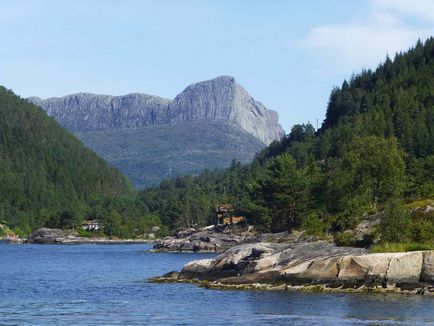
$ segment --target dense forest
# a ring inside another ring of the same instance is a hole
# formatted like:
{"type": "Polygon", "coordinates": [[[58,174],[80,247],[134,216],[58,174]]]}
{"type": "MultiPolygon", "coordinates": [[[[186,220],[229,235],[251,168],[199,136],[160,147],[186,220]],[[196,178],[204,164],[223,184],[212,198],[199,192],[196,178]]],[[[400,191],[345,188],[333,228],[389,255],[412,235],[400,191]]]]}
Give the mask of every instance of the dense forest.
{"type": "Polygon", "coordinates": [[[428,242],[433,240],[434,228],[434,214],[410,214],[400,206],[404,199],[408,201],[434,196],[434,39],[430,38],[424,43],[418,41],[415,47],[404,53],[397,54],[393,60],[388,57],[375,71],[367,70],[353,76],[331,92],[324,123],[317,132],[311,124],[295,125],[289,134],[280,141],[275,142],[258,154],[251,164],[244,165],[234,162],[228,170],[207,171],[195,177],[180,177],[162,182],[159,186],[146,189],[137,195],[149,211],[159,215],[162,222],[172,229],[188,226],[199,226],[212,222],[212,206],[218,203],[231,203],[259,229],[277,231],[301,228],[315,234],[331,233],[344,237],[343,231],[353,227],[365,213],[383,210],[388,217],[383,218],[383,237],[390,241],[403,241],[428,242]],[[398,226],[396,234],[386,231],[398,226]]]}
{"type": "Polygon", "coordinates": [[[144,207],[134,200],[135,194],[131,185],[123,175],[86,147],[76,138],[60,126],[40,108],[18,97],[11,91],[1,87],[0,92],[0,223],[5,223],[12,227],[18,234],[23,235],[30,233],[32,229],[42,226],[69,228],[76,228],[84,218],[97,218],[106,224],[106,232],[115,235],[130,235],[133,229],[144,229],[147,220],[158,225],[154,215],[144,215],[144,207]]]}

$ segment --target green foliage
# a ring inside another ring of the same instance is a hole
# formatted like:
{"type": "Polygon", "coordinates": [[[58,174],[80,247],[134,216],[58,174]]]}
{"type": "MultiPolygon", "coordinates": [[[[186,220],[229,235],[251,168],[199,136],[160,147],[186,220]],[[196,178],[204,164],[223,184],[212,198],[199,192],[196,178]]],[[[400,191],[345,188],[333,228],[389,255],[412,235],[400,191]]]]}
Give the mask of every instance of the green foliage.
{"type": "Polygon", "coordinates": [[[372,135],[387,137],[395,136],[410,157],[424,157],[434,154],[434,127],[432,123],[434,115],[432,108],[434,101],[434,91],[432,86],[434,66],[434,38],[429,38],[424,44],[419,41],[414,48],[405,53],[400,53],[396,55],[393,61],[389,58],[373,72],[368,70],[361,73],[344,82],[340,88],[335,88],[331,93],[325,121],[322,126],[321,131],[323,143],[327,143],[326,150],[321,153],[326,156],[339,154],[351,136],[372,135]]]}
{"type": "Polygon", "coordinates": [[[412,224],[412,233],[411,235],[412,241],[419,243],[434,243],[434,237],[433,239],[434,231],[434,211],[426,213],[419,209],[415,211],[411,214],[412,224]]]}
{"type": "Polygon", "coordinates": [[[423,197],[434,197],[434,183],[432,182],[426,182],[428,183],[424,183],[418,187],[417,192],[416,192],[418,196],[423,197]]]}
{"type": "Polygon", "coordinates": [[[428,205],[433,206],[434,206],[434,199],[427,198],[423,198],[415,200],[411,198],[407,198],[405,202],[406,202],[405,206],[403,206],[407,209],[420,209],[420,208],[428,206],[428,205]]]}
{"type": "Polygon", "coordinates": [[[432,244],[418,243],[390,243],[389,242],[385,243],[377,244],[371,247],[370,252],[373,253],[399,252],[419,251],[426,250],[434,250],[434,245],[432,244]]]}
{"type": "Polygon", "coordinates": [[[90,202],[87,212],[85,215],[86,219],[92,220],[96,220],[101,224],[103,232],[107,235],[112,237],[127,238],[141,237],[152,232],[152,227],[157,226],[161,229],[157,235],[160,236],[167,233],[167,229],[163,226],[158,214],[153,214],[149,213],[149,208],[140,200],[131,196],[120,196],[116,198],[109,198],[103,197],[90,202]]]}
{"type": "Polygon", "coordinates": [[[349,175],[350,182],[347,186],[352,195],[366,196],[374,206],[378,201],[384,201],[389,198],[396,197],[402,194],[404,186],[405,170],[404,153],[398,146],[395,139],[386,139],[375,136],[355,137],[350,144],[348,149],[344,155],[342,167],[345,173],[349,175]]]}
{"type": "Polygon", "coordinates": [[[411,239],[411,230],[412,228],[410,214],[404,208],[397,200],[391,200],[388,204],[386,208],[385,213],[381,221],[381,235],[382,241],[387,242],[405,243],[411,239]]]}
{"type": "Polygon", "coordinates": [[[293,227],[301,224],[302,217],[306,208],[307,201],[309,198],[309,188],[308,179],[305,175],[305,171],[301,169],[297,169],[295,160],[290,155],[285,153],[280,155],[266,163],[265,168],[265,174],[261,182],[260,190],[264,206],[270,209],[272,220],[272,231],[278,231],[287,230],[293,227]]]}
{"type": "Polygon", "coordinates": [[[334,235],[334,242],[335,242],[337,246],[357,246],[357,240],[352,232],[339,232],[335,234],[334,235]]]}
{"type": "MultiPolygon", "coordinates": [[[[426,212],[420,208],[413,209],[411,213],[405,207],[395,200],[388,203],[385,211],[385,215],[382,220],[381,224],[382,236],[381,235],[382,243],[379,245],[387,245],[387,243],[399,244],[403,244],[407,245],[411,244],[427,246],[432,246],[434,243],[434,211],[426,212]]],[[[426,201],[418,201],[419,204],[426,204],[426,201]]],[[[415,207],[415,204],[410,205],[415,207]]]]}
{"type": "Polygon", "coordinates": [[[305,232],[309,235],[320,237],[325,235],[327,231],[327,225],[316,213],[312,212],[312,213],[308,214],[303,220],[301,227],[305,232]]]}
{"type": "Polygon", "coordinates": [[[342,211],[338,213],[335,217],[331,222],[332,227],[332,231],[343,231],[354,228],[361,218],[363,214],[364,214],[369,210],[370,206],[366,204],[366,199],[362,197],[355,196],[348,198],[342,211]]]}
{"type": "Polygon", "coordinates": [[[96,237],[104,237],[105,235],[105,233],[101,230],[85,230],[81,228],[78,228],[77,230],[78,236],[83,237],[95,238],[96,237]]]}

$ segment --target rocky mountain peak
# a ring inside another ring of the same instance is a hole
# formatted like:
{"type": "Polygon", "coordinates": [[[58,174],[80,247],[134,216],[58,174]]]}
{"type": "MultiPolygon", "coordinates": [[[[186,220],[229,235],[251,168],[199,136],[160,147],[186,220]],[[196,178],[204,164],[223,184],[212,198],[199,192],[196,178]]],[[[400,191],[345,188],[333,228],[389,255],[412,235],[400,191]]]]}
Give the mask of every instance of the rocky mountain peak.
{"type": "Polygon", "coordinates": [[[122,96],[98,95],[87,93],[79,93],[56,98],[43,99],[32,97],[28,100],[42,107],[65,127],[70,130],[75,132],[111,129],[121,129],[164,124],[174,124],[182,122],[225,120],[235,124],[266,144],[282,137],[284,132],[278,121],[277,112],[266,109],[264,105],[252,98],[244,88],[236,82],[235,78],[231,76],[220,76],[213,79],[192,84],[186,88],[172,100],[145,94],[135,93],[122,96]]]}
{"type": "Polygon", "coordinates": [[[284,132],[278,121],[278,116],[277,112],[267,109],[261,102],[257,101],[231,76],[221,76],[213,79],[196,83],[189,86],[183,91],[171,102],[170,107],[173,122],[184,120],[199,120],[220,119],[227,120],[236,124],[266,144],[270,143],[274,140],[279,139],[283,136],[284,132]]]}

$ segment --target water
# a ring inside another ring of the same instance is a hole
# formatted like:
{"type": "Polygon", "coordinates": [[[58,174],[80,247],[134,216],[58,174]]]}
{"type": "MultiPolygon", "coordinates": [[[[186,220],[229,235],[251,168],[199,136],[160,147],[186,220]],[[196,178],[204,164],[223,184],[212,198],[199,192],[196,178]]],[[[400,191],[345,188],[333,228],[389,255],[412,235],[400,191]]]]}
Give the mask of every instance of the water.
{"type": "Polygon", "coordinates": [[[150,245],[78,245],[74,246],[0,245],[0,325],[17,325],[35,324],[42,325],[108,325],[112,324],[127,325],[262,325],[421,325],[434,324],[434,297],[374,294],[328,294],[249,291],[226,291],[208,290],[189,284],[154,284],[143,282],[146,278],[159,275],[172,270],[179,270],[181,266],[192,259],[213,257],[209,254],[163,254],[145,253],[150,245]]]}

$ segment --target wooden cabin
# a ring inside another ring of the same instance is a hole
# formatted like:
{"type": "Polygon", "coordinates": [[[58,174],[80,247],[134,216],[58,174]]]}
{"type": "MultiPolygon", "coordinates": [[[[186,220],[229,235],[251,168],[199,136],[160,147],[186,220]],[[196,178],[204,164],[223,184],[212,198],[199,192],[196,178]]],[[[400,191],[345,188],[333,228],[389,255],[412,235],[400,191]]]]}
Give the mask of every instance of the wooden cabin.
{"type": "Polygon", "coordinates": [[[245,217],[239,216],[235,216],[235,210],[232,204],[220,204],[219,205],[215,205],[215,224],[218,225],[223,225],[234,224],[245,221],[245,217]]]}

